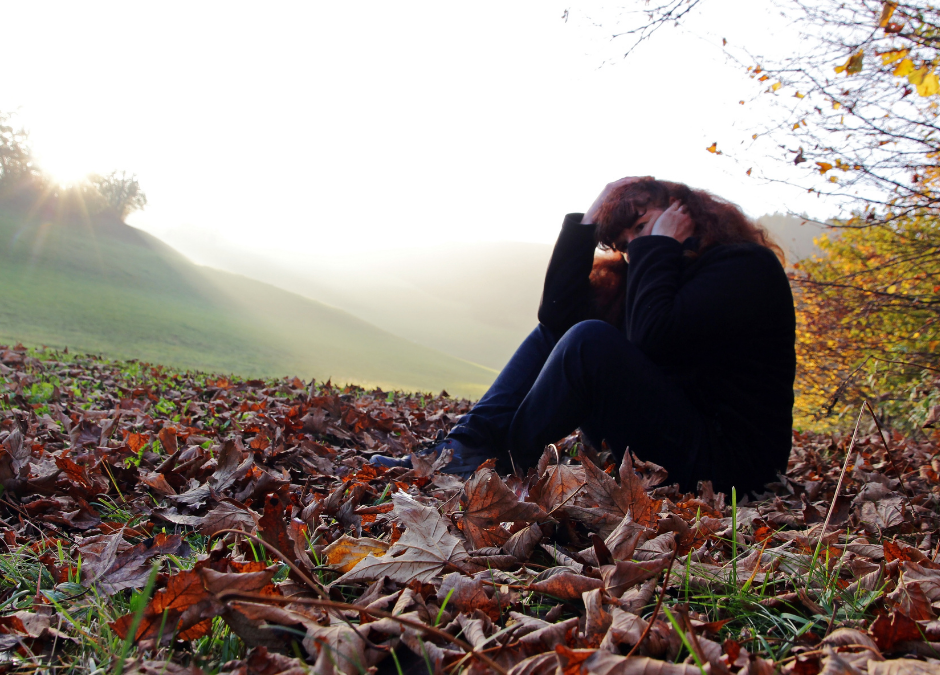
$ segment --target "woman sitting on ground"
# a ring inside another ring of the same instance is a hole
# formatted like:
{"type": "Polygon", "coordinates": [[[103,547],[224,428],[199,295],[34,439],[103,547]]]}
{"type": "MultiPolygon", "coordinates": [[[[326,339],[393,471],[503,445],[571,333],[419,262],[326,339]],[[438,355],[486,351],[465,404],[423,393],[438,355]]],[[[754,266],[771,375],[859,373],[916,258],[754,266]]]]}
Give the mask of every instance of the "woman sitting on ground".
{"type": "MultiPolygon", "coordinates": [[[[586,213],[566,216],[548,268],[536,327],[515,353],[486,394],[433,450],[451,449],[454,457],[444,471],[468,476],[485,460],[494,456],[505,470],[523,471],[536,464],[545,446],[579,428],[596,448],[604,441],[618,455],[628,448],[640,458],[663,466],[684,491],[694,490],[698,481],[711,480],[716,490],[758,491],[786,468],[791,443],[795,326],[793,300],[778,247],[734,205],[686,185],[644,178],[627,178],[609,184],[586,213]],[[596,245],[623,254],[619,269],[595,255],[596,245]]],[[[374,462],[388,466],[408,464],[408,460],[374,457],[374,462]]]]}

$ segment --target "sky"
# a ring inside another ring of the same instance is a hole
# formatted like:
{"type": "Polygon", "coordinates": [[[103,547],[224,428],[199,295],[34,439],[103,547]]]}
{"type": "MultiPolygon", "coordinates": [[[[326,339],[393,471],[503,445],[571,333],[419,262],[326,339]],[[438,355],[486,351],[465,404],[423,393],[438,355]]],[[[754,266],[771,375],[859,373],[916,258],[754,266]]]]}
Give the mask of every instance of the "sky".
{"type": "Polygon", "coordinates": [[[628,175],[652,175],[708,189],[741,205],[752,216],[787,210],[825,216],[828,206],[798,190],[744,175],[754,156],[743,150],[764,103],[743,68],[726,60],[721,44],[758,46],[767,53],[785,53],[796,37],[766,0],[708,0],[682,29],[665,28],[624,60],[628,40],[610,35],[631,22],[621,9],[643,7],[638,0],[573,4],[551,0],[458,3],[424,2],[293,3],[189,2],[4,2],[4,22],[18,28],[5,34],[5,53],[19,55],[8,62],[0,89],[0,111],[13,112],[28,131],[40,164],[61,181],[120,169],[137,174],[149,204],[128,222],[169,241],[198,262],[201,249],[220,245],[272,255],[321,257],[359,251],[380,252],[402,247],[481,241],[553,242],[565,213],[585,210],[607,182],[628,175]],[[719,156],[704,151],[713,141],[730,153],[719,156]]]}

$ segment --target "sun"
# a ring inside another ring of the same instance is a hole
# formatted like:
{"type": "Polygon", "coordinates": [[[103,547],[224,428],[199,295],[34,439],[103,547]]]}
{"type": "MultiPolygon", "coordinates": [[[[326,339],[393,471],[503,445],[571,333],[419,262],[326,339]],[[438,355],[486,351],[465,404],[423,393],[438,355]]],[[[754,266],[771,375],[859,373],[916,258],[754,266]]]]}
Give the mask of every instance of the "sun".
{"type": "Polygon", "coordinates": [[[57,184],[63,187],[71,186],[83,181],[92,173],[87,158],[83,153],[74,151],[64,148],[54,148],[36,152],[36,162],[40,171],[48,176],[57,184]]]}

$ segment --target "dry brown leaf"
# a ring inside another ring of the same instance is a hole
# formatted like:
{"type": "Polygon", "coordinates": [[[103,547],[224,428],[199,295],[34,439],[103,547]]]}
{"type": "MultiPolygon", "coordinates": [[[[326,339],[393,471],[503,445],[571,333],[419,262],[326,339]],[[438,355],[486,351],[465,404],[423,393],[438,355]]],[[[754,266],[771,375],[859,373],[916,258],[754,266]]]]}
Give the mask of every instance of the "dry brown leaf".
{"type": "Polygon", "coordinates": [[[355,581],[371,581],[385,577],[400,583],[408,583],[414,580],[428,582],[449,565],[458,565],[468,557],[463,543],[447,531],[447,525],[436,509],[422,505],[401,491],[393,494],[394,515],[398,523],[406,528],[401,538],[380,557],[370,553],[356,564],[354,568],[334,582],[340,584],[355,581]]]}
{"type": "Polygon", "coordinates": [[[603,581],[569,572],[564,572],[552,576],[547,579],[531,584],[528,589],[570,602],[581,600],[583,593],[603,587],[603,581]]]}
{"type": "Polygon", "coordinates": [[[614,565],[606,565],[599,568],[606,590],[612,598],[620,598],[627,590],[660,574],[669,564],[669,560],[664,558],[658,560],[642,562],[635,562],[619,561],[614,565]]]}
{"type": "Polygon", "coordinates": [[[502,545],[502,549],[508,554],[514,557],[518,560],[527,560],[535,548],[541,541],[544,536],[541,527],[537,524],[533,524],[528,527],[519,531],[514,534],[502,545]]]}
{"type": "Polygon", "coordinates": [[[625,452],[619,471],[620,483],[616,481],[595,465],[585,454],[578,455],[585,471],[585,485],[582,491],[583,499],[576,498],[577,503],[588,508],[587,518],[592,515],[614,521],[614,528],[629,514],[638,525],[655,528],[658,517],[658,503],[651,499],[644,489],[642,481],[634,470],[630,454],[625,452]]]}
{"type": "Polygon", "coordinates": [[[560,672],[567,675],[702,675],[696,665],[675,664],[646,657],[626,657],[613,654],[605,650],[572,650],[560,645],[556,649],[560,672]]]}
{"type": "Polygon", "coordinates": [[[531,522],[544,520],[548,515],[536,504],[520,501],[493,469],[485,469],[476,473],[466,482],[461,499],[463,514],[462,526],[468,541],[473,549],[477,549],[492,546],[500,546],[508,540],[510,534],[501,523],[518,521],[531,522]]]}
{"type": "Polygon", "coordinates": [[[546,468],[545,472],[531,489],[530,494],[536,503],[548,512],[565,503],[584,485],[584,468],[580,466],[575,466],[563,464],[550,465],[546,468]]]}
{"type": "Polygon", "coordinates": [[[940,665],[923,661],[912,659],[901,658],[887,661],[875,661],[869,662],[868,669],[868,675],[938,675],[940,672],[940,665]]]}

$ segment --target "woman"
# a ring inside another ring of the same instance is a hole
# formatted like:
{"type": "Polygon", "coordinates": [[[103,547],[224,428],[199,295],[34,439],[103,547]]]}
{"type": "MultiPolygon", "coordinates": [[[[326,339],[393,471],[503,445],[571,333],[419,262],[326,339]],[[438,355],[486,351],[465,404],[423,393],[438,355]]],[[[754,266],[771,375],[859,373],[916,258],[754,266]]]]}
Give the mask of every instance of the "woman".
{"type": "MultiPolygon", "coordinates": [[[[625,178],[608,185],[586,213],[567,215],[549,263],[536,329],[524,341],[487,393],[433,450],[452,449],[455,455],[445,471],[468,475],[486,458],[497,457],[505,467],[523,471],[536,463],[545,446],[580,428],[595,446],[604,441],[617,454],[629,449],[642,459],[662,465],[683,490],[693,491],[698,481],[710,479],[717,490],[756,491],[785,469],[790,449],[795,361],[795,328],[793,300],[777,247],[736,206],[701,191],[648,178],[625,178]],[[597,244],[624,256],[611,294],[596,286],[611,276],[610,263],[594,266],[597,244]],[[615,307],[604,305],[613,295],[615,307]]],[[[374,461],[388,466],[403,462],[379,456],[374,461]]]]}

